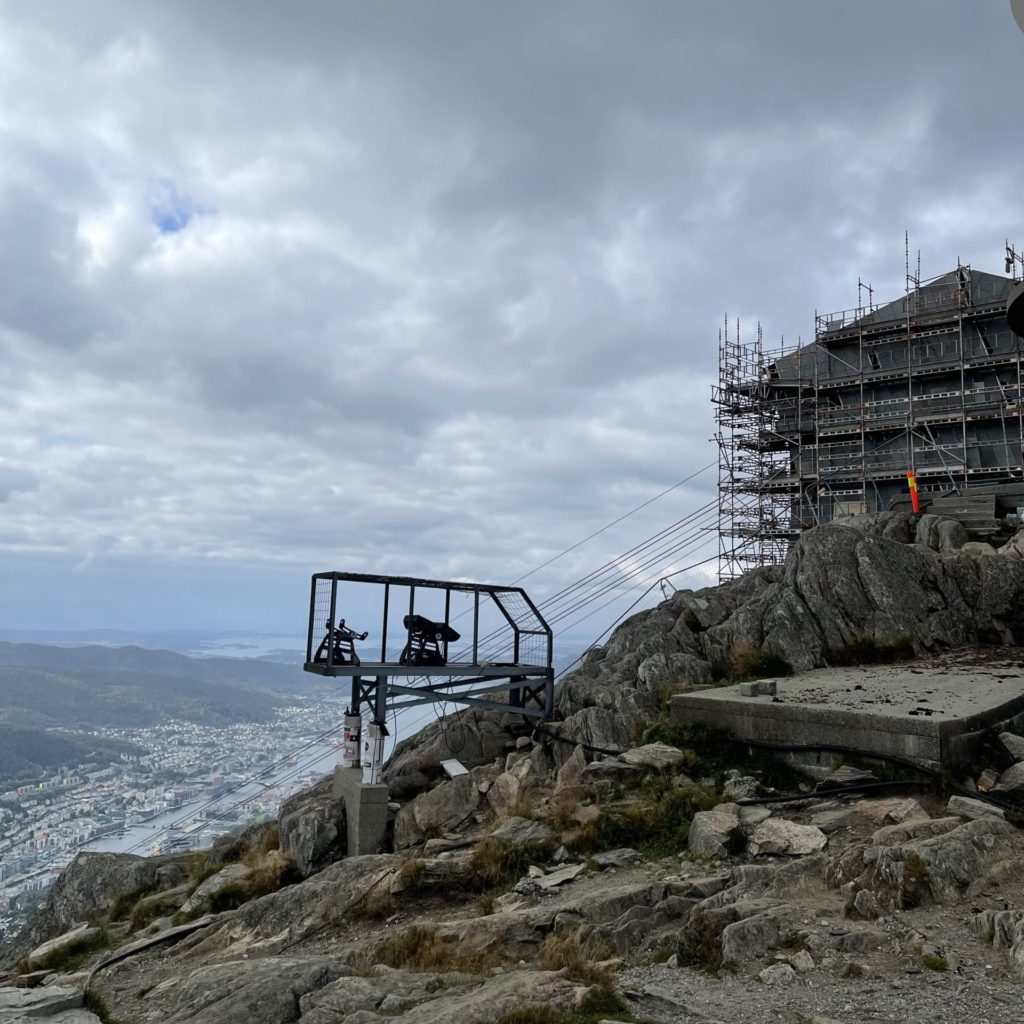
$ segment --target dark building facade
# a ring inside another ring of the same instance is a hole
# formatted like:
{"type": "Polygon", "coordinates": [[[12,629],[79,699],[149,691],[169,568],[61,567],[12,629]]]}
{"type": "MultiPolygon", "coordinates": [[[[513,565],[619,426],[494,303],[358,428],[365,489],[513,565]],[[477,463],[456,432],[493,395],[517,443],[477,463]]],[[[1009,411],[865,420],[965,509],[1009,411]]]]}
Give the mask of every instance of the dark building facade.
{"type": "Polygon", "coordinates": [[[779,562],[799,531],[845,514],[879,511],[909,503],[908,473],[914,474],[923,504],[970,502],[981,517],[994,517],[1006,503],[1024,504],[1022,481],[1022,343],[1007,324],[1007,299],[1017,280],[962,267],[912,287],[897,301],[816,317],[814,342],[786,351],[766,352],[759,330],[755,341],[743,342],[726,328],[720,343],[720,381],[714,392],[719,452],[720,571],[723,577],[735,576],[752,567],[779,562]]]}

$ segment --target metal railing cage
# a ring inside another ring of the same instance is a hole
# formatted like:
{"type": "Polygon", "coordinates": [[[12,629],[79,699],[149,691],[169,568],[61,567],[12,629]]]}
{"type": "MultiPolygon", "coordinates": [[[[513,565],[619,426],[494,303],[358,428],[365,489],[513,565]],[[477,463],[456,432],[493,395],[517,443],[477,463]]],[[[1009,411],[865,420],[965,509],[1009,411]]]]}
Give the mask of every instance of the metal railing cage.
{"type": "Polygon", "coordinates": [[[373,720],[383,725],[389,713],[426,704],[447,702],[545,719],[553,715],[553,632],[528,594],[521,587],[342,572],[321,572],[312,575],[304,670],[321,675],[352,678],[351,713],[358,714],[367,708],[373,720]],[[503,693],[505,702],[492,699],[503,693]]]}

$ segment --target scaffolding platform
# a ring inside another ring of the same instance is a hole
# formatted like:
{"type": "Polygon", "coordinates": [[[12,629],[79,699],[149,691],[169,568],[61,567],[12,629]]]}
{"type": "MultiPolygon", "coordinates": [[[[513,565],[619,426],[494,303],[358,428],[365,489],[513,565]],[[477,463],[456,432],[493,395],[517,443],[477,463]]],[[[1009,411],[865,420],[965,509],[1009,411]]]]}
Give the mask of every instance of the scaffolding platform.
{"type": "Polygon", "coordinates": [[[313,574],[304,670],[321,676],[351,678],[350,713],[360,714],[367,709],[373,722],[384,727],[390,713],[431,703],[451,703],[544,719],[552,716],[554,683],[552,630],[524,589],[520,587],[334,571],[313,574]],[[375,623],[375,631],[358,632],[348,622],[375,623]],[[461,632],[454,627],[467,619],[461,632]]]}
{"type": "Polygon", "coordinates": [[[1024,257],[1007,245],[1006,278],[963,265],[928,281],[911,271],[907,242],[905,296],[877,305],[871,288],[859,282],[857,308],[815,316],[814,340],[768,351],[758,323],[755,337],[741,335],[739,322],[719,332],[719,382],[712,388],[719,459],[719,575],[724,581],[754,568],[783,562],[792,540],[804,529],[847,515],[888,510],[907,497],[907,474],[928,482],[921,500],[940,490],[964,498],[990,483],[1010,487],[1024,482],[1024,329],[1024,257]]]}

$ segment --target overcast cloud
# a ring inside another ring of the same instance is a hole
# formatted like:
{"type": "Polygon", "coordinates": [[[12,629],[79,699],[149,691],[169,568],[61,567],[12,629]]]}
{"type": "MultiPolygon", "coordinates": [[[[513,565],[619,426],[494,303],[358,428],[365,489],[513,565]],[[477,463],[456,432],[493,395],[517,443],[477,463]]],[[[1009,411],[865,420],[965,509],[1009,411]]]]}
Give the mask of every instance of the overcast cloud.
{"type": "MultiPolygon", "coordinates": [[[[814,311],[855,306],[858,274],[884,299],[902,291],[904,228],[930,276],[963,261],[1000,273],[1003,237],[1024,241],[1019,182],[1024,44],[1005,0],[840,3],[802,0],[379,3],[7,0],[0,11],[0,617],[13,627],[300,625],[307,573],[329,567],[508,581],[713,460],[709,397],[723,312],[792,340],[812,333],[814,311]]],[[[533,578],[539,598],[713,497],[713,471],[533,578]]]]}

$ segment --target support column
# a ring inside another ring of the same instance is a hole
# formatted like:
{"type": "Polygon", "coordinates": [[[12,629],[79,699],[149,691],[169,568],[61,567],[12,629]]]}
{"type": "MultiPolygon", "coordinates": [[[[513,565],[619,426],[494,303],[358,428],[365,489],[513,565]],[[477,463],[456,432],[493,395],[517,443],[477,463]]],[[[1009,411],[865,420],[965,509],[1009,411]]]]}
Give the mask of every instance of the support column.
{"type": "Polygon", "coordinates": [[[386,834],[388,811],[388,787],[384,783],[372,785],[362,783],[362,768],[339,768],[335,770],[333,789],[335,798],[344,801],[347,820],[347,851],[349,857],[382,852],[386,834]]]}

